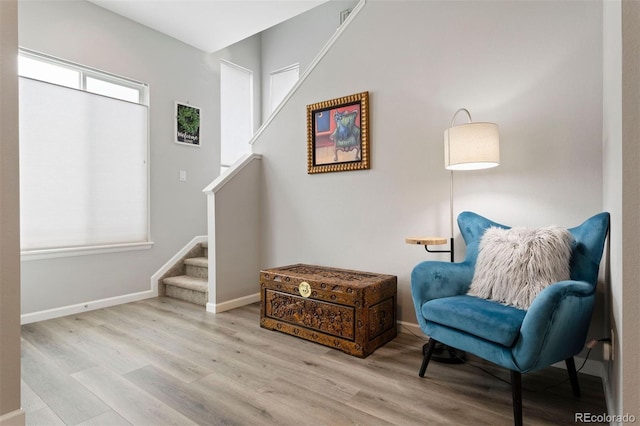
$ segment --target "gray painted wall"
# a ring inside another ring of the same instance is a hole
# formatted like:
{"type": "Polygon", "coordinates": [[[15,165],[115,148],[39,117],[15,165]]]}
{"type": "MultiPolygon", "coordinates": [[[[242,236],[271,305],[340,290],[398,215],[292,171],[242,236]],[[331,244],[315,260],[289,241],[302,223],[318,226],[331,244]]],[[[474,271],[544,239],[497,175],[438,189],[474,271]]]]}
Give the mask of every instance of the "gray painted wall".
{"type": "MultiPolygon", "coordinates": [[[[261,194],[258,192],[261,166],[261,160],[255,159],[247,164],[238,174],[233,176],[226,184],[217,190],[214,197],[215,203],[214,225],[215,244],[215,301],[217,305],[235,301],[248,296],[255,297],[259,290],[260,248],[258,242],[260,234],[260,204],[261,194]]],[[[210,245],[210,261],[212,254],[210,245]]]]}
{"type": "Polygon", "coordinates": [[[30,1],[19,3],[19,42],[21,46],[112,73],[135,79],[150,84],[150,156],[151,236],[155,244],[152,249],[122,253],[27,261],[22,261],[22,310],[24,314],[143,291],[150,289],[150,276],[196,235],[206,235],[206,198],[201,190],[219,174],[219,114],[216,101],[219,97],[217,71],[205,53],[85,1],[30,1]],[[174,101],[188,102],[202,108],[202,147],[196,148],[175,144],[172,137],[174,126],[174,101]],[[187,170],[187,182],[178,182],[179,170],[187,170]]]}
{"type": "Polygon", "coordinates": [[[612,215],[610,235],[610,254],[608,262],[607,327],[613,330],[614,340],[614,357],[605,363],[605,374],[604,381],[609,413],[620,415],[631,414],[637,417],[640,412],[640,378],[637,354],[640,349],[640,314],[638,308],[640,297],[640,265],[638,261],[640,230],[638,211],[640,207],[640,173],[638,169],[640,129],[640,89],[637,82],[640,78],[640,5],[636,2],[614,0],[603,2],[604,28],[603,35],[604,57],[603,65],[604,75],[603,129],[604,165],[604,206],[612,215]]]}
{"type": "MultiPolygon", "coordinates": [[[[603,207],[611,213],[610,242],[607,263],[607,298],[605,320],[607,327],[616,330],[619,338],[622,327],[623,261],[622,227],[623,203],[622,136],[622,60],[621,1],[603,2],[603,145],[603,207]]],[[[608,407],[610,413],[620,413],[622,409],[622,366],[619,352],[615,355],[619,362],[609,361],[604,362],[604,387],[610,401],[614,400],[618,401],[618,405],[608,407]]]]}
{"type": "MultiPolygon", "coordinates": [[[[455,213],[470,209],[505,224],[529,226],[554,224],[573,227],[602,209],[602,5],[598,2],[369,2],[254,144],[254,152],[263,154],[262,199],[262,265],[266,267],[302,262],[393,274],[399,277],[399,314],[402,321],[416,323],[410,292],[410,272],[418,262],[429,259],[446,260],[446,256],[428,255],[422,248],[405,244],[405,237],[415,235],[448,235],[449,173],[443,169],[442,135],[457,108],[468,107],[475,121],[494,121],[500,125],[502,165],[495,169],[455,174],[455,213]],[[307,175],[305,105],[360,92],[370,91],[371,170],[307,175]]],[[[458,247],[464,247],[456,229],[458,247]]]]}
{"type": "Polygon", "coordinates": [[[622,72],[622,188],[622,220],[623,238],[622,242],[623,260],[623,282],[615,284],[617,290],[622,283],[621,298],[614,301],[618,338],[616,347],[617,361],[622,367],[616,381],[622,384],[622,392],[619,397],[620,414],[631,413],[640,414],[640,380],[638,354],[640,350],[640,310],[638,306],[640,299],[640,263],[637,258],[640,251],[640,173],[638,166],[640,161],[640,88],[638,84],[640,80],[640,2],[623,1],[622,6],[622,49],[623,53],[622,72]]]}
{"type": "Polygon", "coordinates": [[[18,89],[16,67],[18,37],[17,14],[17,2],[13,0],[0,2],[0,425],[23,425],[25,421],[24,413],[21,409],[20,372],[20,256],[19,251],[20,237],[19,233],[18,140],[18,89]]]}
{"type": "MultiPolygon", "coordinates": [[[[263,267],[303,260],[399,274],[402,319],[414,322],[408,297],[409,271],[420,260],[437,258],[402,242],[407,235],[447,233],[448,175],[442,168],[441,139],[455,109],[466,105],[476,120],[496,121],[501,127],[503,165],[491,171],[456,174],[456,212],[469,208],[506,223],[572,225],[602,208],[612,212],[611,309],[619,331],[626,322],[625,349],[638,345],[638,329],[632,319],[637,307],[637,285],[622,275],[622,260],[621,223],[623,200],[630,195],[637,204],[637,163],[627,171],[626,191],[622,194],[622,141],[619,68],[607,66],[610,58],[622,61],[619,42],[605,43],[605,61],[600,56],[601,2],[531,2],[470,4],[466,2],[384,3],[370,2],[335,52],[331,52],[307,86],[299,90],[255,148],[263,153],[263,267]],[[304,105],[363,90],[371,91],[373,167],[368,171],[306,176],[304,105]],[[600,161],[601,81],[598,71],[605,62],[605,87],[610,87],[604,103],[604,192],[600,161]],[[342,54],[354,58],[347,68],[337,68],[342,54]],[[348,225],[339,224],[340,217],[352,219],[348,225]]],[[[89,4],[20,2],[20,40],[24,46],[152,83],[152,222],[156,246],[148,252],[23,263],[23,313],[98,297],[121,294],[147,288],[149,275],[194,235],[204,233],[205,218],[196,218],[174,205],[172,195],[205,205],[199,190],[212,180],[218,171],[217,106],[209,96],[217,97],[216,62],[177,42],[89,4]],[[212,112],[203,131],[215,142],[198,150],[171,146],[171,114],[174,100],[188,100],[212,112]],[[189,183],[177,184],[177,170],[188,167],[189,183]],[[191,173],[205,156],[208,164],[199,172],[191,173]],[[87,288],[80,297],[73,297],[76,288],[87,288]],[[87,281],[85,272],[104,277],[87,281]]],[[[637,410],[637,378],[631,354],[625,357],[624,378],[621,347],[611,371],[613,406],[620,412],[637,410]]],[[[608,26],[613,35],[622,30],[618,8],[608,26]]],[[[625,258],[632,278],[639,267],[631,251],[625,258]]],[[[15,371],[15,359],[2,358],[2,369],[15,371]]],[[[2,327],[2,346],[16,340],[2,327]]],[[[636,15],[627,17],[626,32],[639,22],[636,15]]],[[[624,56],[635,62],[639,56],[628,48],[624,56]]],[[[3,316],[12,304],[2,297],[3,316]]],[[[628,84],[638,79],[628,74],[628,84]]],[[[3,31],[8,27],[3,13],[3,31]]]]}
{"type": "Polygon", "coordinates": [[[288,66],[298,63],[301,76],[321,49],[335,32],[340,25],[340,12],[355,7],[357,0],[333,0],[318,6],[307,12],[266,30],[261,33],[261,56],[262,78],[262,99],[263,121],[267,119],[269,111],[270,93],[270,73],[288,66]]]}
{"type": "MultiPolygon", "coordinates": [[[[215,276],[215,302],[219,309],[226,309],[230,305],[258,295],[258,272],[260,268],[260,198],[261,160],[255,160],[238,174],[227,180],[221,188],[216,189],[214,222],[215,226],[215,252],[210,247],[210,254],[215,253],[215,260],[210,265],[210,276],[215,276]]],[[[223,58],[254,72],[254,89],[256,128],[261,124],[261,117],[259,113],[263,104],[268,112],[269,72],[298,62],[302,74],[339,26],[340,11],[355,6],[355,1],[339,1],[324,4],[261,33],[213,54],[210,59],[212,66],[223,58]],[[261,104],[261,97],[266,97],[265,102],[261,104]]]]}
{"type": "Polygon", "coordinates": [[[220,148],[219,133],[219,90],[220,60],[224,59],[254,71],[255,129],[261,125],[262,59],[272,57],[269,53],[263,55],[262,49],[288,52],[286,57],[302,64],[310,62],[338,25],[339,11],[356,2],[339,2],[319,13],[315,9],[291,23],[284,23],[273,29],[279,35],[284,33],[297,40],[307,40],[291,51],[287,38],[263,42],[261,33],[212,54],[207,54],[87,2],[61,1],[32,1],[19,3],[19,43],[23,47],[144,82],[150,85],[151,141],[151,235],[155,245],[151,250],[144,251],[26,261],[22,261],[22,314],[35,313],[148,290],[150,276],[195,235],[206,235],[206,197],[200,191],[218,175],[220,148]],[[202,148],[183,147],[172,142],[174,101],[189,102],[202,108],[202,148]],[[178,170],[187,170],[188,182],[178,182],[178,170]],[[300,21],[306,30],[301,33],[300,21]]]}

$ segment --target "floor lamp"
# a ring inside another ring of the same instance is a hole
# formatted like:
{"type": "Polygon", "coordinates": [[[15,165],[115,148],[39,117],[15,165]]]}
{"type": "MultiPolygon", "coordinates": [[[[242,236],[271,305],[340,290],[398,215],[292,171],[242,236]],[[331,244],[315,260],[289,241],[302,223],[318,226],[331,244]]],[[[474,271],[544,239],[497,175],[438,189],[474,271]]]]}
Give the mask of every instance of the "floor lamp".
{"type": "MultiPolygon", "coordinates": [[[[459,171],[476,170],[496,167],[500,164],[499,137],[498,127],[495,123],[481,122],[473,122],[469,110],[462,108],[455,112],[449,128],[444,131],[444,158],[445,168],[450,171],[450,229],[449,250],[443,250],[439,252],[450,252],[450,261],[454,263],[454,220],[453,197],[453,171],[459,171]],[[466,113],[468,120],[467,124],[455,126],[456,116],[462,112],[466,113]]],[[[439,356],[434,360],[447,363],[458,363],[465,358],[465,353],[450,347],[443,347],[448,354],[448,358],[439,356]]]]}

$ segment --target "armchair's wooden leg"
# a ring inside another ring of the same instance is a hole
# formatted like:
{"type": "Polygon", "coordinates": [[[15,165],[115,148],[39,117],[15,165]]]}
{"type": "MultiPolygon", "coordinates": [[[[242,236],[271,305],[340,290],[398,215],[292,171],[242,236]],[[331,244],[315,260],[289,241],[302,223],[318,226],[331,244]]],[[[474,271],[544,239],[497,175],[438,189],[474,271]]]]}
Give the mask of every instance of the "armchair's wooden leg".
{"type": "Polygon", "coordinates": [[[513,404],[514,426],[523,426],[522,400],[522,396],[521,373],[514,370],[510,370],[511,376],[512,394],[513,404]]]}
{"type": "Polygon", "coordinates": [[[572,389],[574,396],[579,397],[581,394],[576,370],[574,358],[570,357],[565,360],[566,365],[569,376],[572,389]]]}
{"type": "Polygon", "coordinates": [[[436,339],[430,338],[428,342],[423,346],[423,359],[419,374],[420,377],[424,377],[426,369],[437,343],[436,339]]]}

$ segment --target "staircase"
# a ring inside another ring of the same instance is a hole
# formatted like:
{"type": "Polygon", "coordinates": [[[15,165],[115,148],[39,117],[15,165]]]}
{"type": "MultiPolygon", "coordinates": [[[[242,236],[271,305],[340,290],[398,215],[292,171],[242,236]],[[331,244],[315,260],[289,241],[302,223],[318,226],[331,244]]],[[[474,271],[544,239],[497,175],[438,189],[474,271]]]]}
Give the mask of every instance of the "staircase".
{"type": "Polygon", "coordinates": [[[168,271],[164,275],[160,281],[162,284],[159,289],[159,294],[165,296],[183,300],[202,306],[206,306],[208,299],[208,246],[207,242],[202,242],[195,246],[168,271]]]}

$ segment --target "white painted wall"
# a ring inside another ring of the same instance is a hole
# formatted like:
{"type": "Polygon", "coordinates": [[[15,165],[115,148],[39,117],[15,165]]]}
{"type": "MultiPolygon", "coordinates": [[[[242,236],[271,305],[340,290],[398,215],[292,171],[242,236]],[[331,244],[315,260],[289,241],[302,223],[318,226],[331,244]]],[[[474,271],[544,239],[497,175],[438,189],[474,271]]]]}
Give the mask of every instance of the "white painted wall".
{"type": "Polygon", "coordinates": [[[445,235],[448,231],[448,174],[443,167],[443,132],[457,108],[468,107],[476,121],[494,121],[500,125],[502,165],[496,169],[455,174],[455,211],[472,210],[503,223],[515,225],[577,225],[587,217],[602,210],[602,50],[602,8],[599,2],[369,2],[257,141],[253,151],[263,155],[262,218],[262,265],[268,267],[303,262],[394,274],[399,278],[399,316],[402,321],[416,322],[410,294],[410,272],[418,262],[428,259],[447,259],[443,256],[426,254],[422,248],[405,244],[405,237],[413,235],[445,235]],[[305,105],[360,92],[370,91],[371,170],[307,175],[305,105]]]}
{"type": "Polygon", "coordinates": [[[206,234],[206,198],[200,191],[219,174],[219,112],[216,100],[220,97],[216,69],[209,62],[209,57],[200,51],[88,2],[66,1],[19,1],[19,41],[21,46],[85,65],[148,83],[150,87],[150,150],[151,236],[155,244],[150,250],[22,262],[22,313],[26,314],[149,290],[149,277],[193,237],[206,234]],[[175,101],[189,102],[202,108],[202,145],[199,149],[173,143],[175,101]],[[187,182],[179,182],[179,170],[187,171],[187,182]]]}

